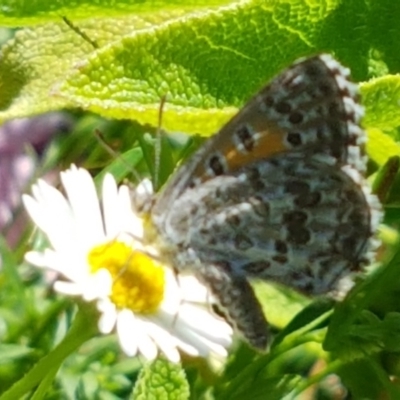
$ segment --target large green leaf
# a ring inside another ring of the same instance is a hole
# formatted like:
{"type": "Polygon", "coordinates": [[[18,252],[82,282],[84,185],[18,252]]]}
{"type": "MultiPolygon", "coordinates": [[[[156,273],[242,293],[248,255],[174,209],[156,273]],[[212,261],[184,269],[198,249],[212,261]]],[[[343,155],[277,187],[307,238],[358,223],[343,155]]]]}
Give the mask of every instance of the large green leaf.
{"type": "MultiPolygon", "coordinates": [[[[167,104],[164,111],[163,126],[168,129],[209,134],[217,129],[258,89],[277,72],[301,56],[322,51],[334,52],[341,61],[350,66],[356,79],[368,79],[370,39],[373,24],[368,3],[358,0],[342,2],[336,0],[308,2],[304,0],[289,0],[272,2],[250,0],[216,8],[193,11],[193,3],[185,1],[185,6],[163,2],[156,13],[147,13],[152,6],[150,2],[129,6],[119,1],[112,12],[120,14],[114,18],[106,17],[107,3],[90,8],[92,18],[74,22],[82,31],[100,46],[98,50],[62,22],[36,26],[22,30],[3,48],[0,69],[0,83],[2,90],[0,121],[66,107],[79,107],[113,118],[127,118],[156,125],[160,99],[167,94],[167,104]],[[143,11],[135,16],[129,13],[143,11]]],[[[367,113],[366,124],[387,118],[387,112],[369,105],[368,98],[372,98],[383,89],[380,84],[367,89],[367,113]]],[[[70,17],[89,15],[84,6],[78,13],[74,5],[64,3],[61,9],[70,17]]],[[[14,15],[42,15],[38,7],[28,12],[21,11],[14,15]]],[[[400,116],[396,108],[392,108],[394,113],[390,120],[396,123],[400,116]]]]}

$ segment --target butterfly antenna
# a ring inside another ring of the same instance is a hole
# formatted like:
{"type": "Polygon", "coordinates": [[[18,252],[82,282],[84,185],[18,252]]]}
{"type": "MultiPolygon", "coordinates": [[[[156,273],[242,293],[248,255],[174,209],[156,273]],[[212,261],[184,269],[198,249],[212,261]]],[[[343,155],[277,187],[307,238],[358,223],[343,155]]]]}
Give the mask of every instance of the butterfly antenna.
{"type": "Polygon", "coordinates": [[[66,25],[76,33],[84,40],[90,44],[94,49],[98,49],[100,47],[99,46],[96,41],[92,40],[88,35],[79,28],[72,23],[67,17],[63,16],[62,15],[62,19],[66,25]]]}
{"type": "Polygon", "coordinates": [[[166,102],[166,95],[164,95],[161,99],[159,108],[158,119],[158,125],[156,133],[155,152],[154,186],[155,190],[158,190],[160,170],[161,151],[162,129],[162,118],[164,106],[166,102]]]}

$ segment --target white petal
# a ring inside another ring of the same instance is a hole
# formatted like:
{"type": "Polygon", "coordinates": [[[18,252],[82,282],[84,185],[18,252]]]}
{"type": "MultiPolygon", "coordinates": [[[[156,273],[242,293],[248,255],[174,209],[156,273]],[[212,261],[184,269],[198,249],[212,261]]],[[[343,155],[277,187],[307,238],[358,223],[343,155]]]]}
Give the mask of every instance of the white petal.
{"type": "Polygon", "coordinates": [[[102,334],[107,334],[111,333],[111,332],[115,326],[117,321],[117,311],[114,305],[110,302],[109,301],[108,307],[104,307],[104,303],[103,305],[99,304],[100,302],[99,300],[98,304],[98,308],[102,313],[99,320],[98,324],[99,330],[102,334]]]}
{"type": "Polygon", "coordinates": [[[146,178],[145,178],[137,185],[136,190],[135,190],[138,196],[146,196],[148,199],[154,192],[154,191],[152,183],[150,179],[146,178]]]}
{"type": "Polygon", "coordinates": [[[119,312],[117,323],[117,329],[120,342],[122,348],[127,355],[135,355],[139,351],[143,356],[149,360],[154,360],[158,353],[157,347],[145,330],[145,325],[129,310],[123,310],[119,312]]]}
{"type": "Polygon", "coordinates": [[[179,313],[179,320],[189,325],[196,331],[201,334],[210,338],[229,337],[232,335],[233,331],[232,327],[225,321],[221,318],[217,316],[210,311],[196,305],[190,304],[182,304],[179,313]]]}
{"type": "Polygon", "coordinates": [[[42,211],[39,204],[36,199],[28,195],[23,195],[22,200],[27,211],[31,218],[35,223],[42,231],[46,231],[47,225],[47,221],[43,216],[42,211]]]}
{"type": "Polygon", "coordinates": [[[46,258],[43,253],[41,253],[34,251],[30,251],[25,254],[25,260],[29,263],[36,266],[37,267],[41,267],[43,268],[48,267],[48,263],[46,258]]]}
{"type": "Polygon", "coordinates": [[[197,357],[201,355],[201,354],[197,348],[181,340],[179,337],[175,336],[174,339],[175,342],[177,347],[181,349],[185,353],[194,357],[197,357]]]}
{"type": "Polygon", "coordinates": [[[140,329],[140,324],[138,324],[134,315],[131,311],[127,310],[123,310],[118,312],[117,321],[117,325],[116,323],[118,337],[121,347],[125,354],[129,356],[136,356],[138,349],[138,343],[137,336],[140,329]]]}
{"type": "Polygon", "coordinates": [[[101,298],[97,300],[97,308],[100,312],[105,313],[112,311],[114,312],[115,311],[116,313],[116,308],[115,304],[111,301],[109,297],[104,297],[106,298],[101,298]]]}
{"type": "Polygon", "coordinates": [[[154,342],[143,328],[144,328],[143,324],[142,323],[138,331],[138,333],[139,333],[137,337],[138,343],[138,347],[139,351],[145,358],[149,360],[153,360],[157,357],[158,353],[158,349],[155,343],[154,342]]]}
{"type": "Polygon", "coordinates": [[[180,288],[176,278],[176,273],[169,268],[165,268],[165,281],[166,281],[164,297],[161,307],[165,312],[172,315],[176,315],[178,312],[183,300],[182,296],[183,292],[180,291],[180,288]]]}
{"type": "MultiPolygon", "coordinates": [[[[197,356],[200,354],[198,349],[194,346],[190,344],[186,341],[182,340],[180,333],[173,324],[175,322],[168,316],[162,315],[162,313],[147,318],[150,324],[152,324],[155,326],[163,327],[162,329],[165,333],[169,335],[171,342],[170,344],[165,344],[166,347],[160,344],[160,348],[167,357],[171,359],[167,354],[170,351],[172,351],[172,347],[176,348],[177,345],[180,348],[186,353],[193,356],[197,356]],[[168,347],[170,348],[168,351],[168,347]]],[[[165,343],[167,337],[165,337],[165,343]]]]}
{"type": "Polygon", "coordinates": [[[81,283],[82,287],[82,296],[85,301],[92,301],[92,300],[108,296],[110,294],[112,286],[112,279],[111,275],[108,270],[102,268],[94,274],[90,276],[86,282],[82,281],[81,283]]]}
{"type": "Polygon", "coordinates": [[[170,327],[175,337],[179,341],[195,348],[200,355],[207,356],[214,347],[220,353],[221,346],[225,347],[231,344],[231,340],[232,329],[227,323],[218,319],[213,315],[201,308],[194,306],[190,306],[187,310],[187,316],[182,310],[190,305],[181,305],[181,309],[178,315],[172,315],[161,309],[157,316],[159,323],[170,327]]]}
{"type": "Polygon", "coordinates": [[[90,277],[88,266],[85,262],[82,262],[82,256],[70,250],[68,255],[63,252],[58,252],[47,248],[43,253],[35,252],[28,252],[25,256],[26,261],[38,267],[47,268],[60,273],[66,278],[74,282],[87,281],[90,277]]]}
{"type": "Polygon", "coordinates": [[[184,327],[190,327],[190,330],[202,337],[217,343],[224,345],[230,345],[231,341],[231,336],[233,333],[232,327],[223,320],[202,308],[189,304],[183,304],[179,313],[179,317],[177,320],[177,330],[181,324],[184,327]]]}
{"type": "MultiPolygon", "coordinates": [[[[198,339],[198,341],[204,344],[204,351],[200,353],[205,357],[213,353],[223,357],[226,357],[228,353],[225,346],[207,339],[206,337],[201,335],[197,335],[198,339]]],[[[194,333],[194,336],[196,336],[196,333],[194,333]]]]}
{"type": "Polygon", "coordinates": [[[120,210],[118,206],[118,189],[116,183],[114,179],[111,174],[106,174],[103,181],[102,190],[103,211],[103,215],[105,227],[105,231],[108,238],[111,239],[115,238],[121,230],[120,225],[121,218],[120,217],[120,210]]]}
{"type": "Polygon", "coordinates": [[[182,297],[188,302],[195,302],[208,304],[212,304],[212,297],[209,291],[205,285],[201,284],[197,278],[192,275],[178,275],[178,284],[180,291],[181,289],[182,297]]]}
{"type": "Polygon", "coordinates": [[[180,361],[180,355],[178,350],[177,350],[175,341],[171,334],[157,324],[149,320],[142,321],[145,326],[148,334],[154,341],[167,358],[172,362],[176,363],[180,361]]]}
{"type": "Polygon", "coordinates": [[[143,228],[143,219],[139,217],[133,212],[132,205],[132,201],[130,195],[130,189],[126,185],[122,185],[119,189],[119,208],[121,211],[121,213],[124,217],[122,223],[121,230],[129,233],[135,238],[140,241],[143,237],[144,233],[143,228]]]}
{"type": "Polygon", "coordinates": [[[61,254],[50,249],[45,249],[43,253],[38,252],[34,251],[27,252],[25,255],[25,260],[31,264],[43,268],[47,268],[60,273],[69,278],[68,267],[72,261],[67,258],[61,254]]]}
{"type": "Polygon", "coordinates": [[[206,357],[213,353],[217,355],[222,357],[226,357],[228,354],[227,349],[228,345],[222,345],[211,340],[209,340],[205,337],[200,335],[198,337],[199,341],[200,341],[205,344],[206,349],[207,350],[201,354],[205,357],[206,357]]]}
{"type": "Polygon", "coordinates": [[[57,250],[73,245],[75,242],[75,233],[71,210],[65,199],[60,192],[43,181],[39,181],[32,189],[36,193],[34,198],[30,196],[24,195],[23,200],[25,206],[29,214],[35,223],[47,236],[53,248],[57,250]]]}
{"type": "Polygon", "coordinates": [[[71,282],[60,281],[56,281],[54,284],[54,289],[56,292],[72,296],[77,296],[82,294],[82,290],[81,286],[71,282]]]}
{"type": "Polygon", "coordinates": [[[82,246],[87,247],[91,247],[95,244],[104,240],[104,231],[101,212],[98,198],[93,180],[87,170],[79,169],[72,165],[71,169],[61,173],[61,179],[69,200],[77,228],[77,235],[82,246]]]}
{"type": "Polygon", "coordinates": [[[181,330],[176,329],[174,337],[180,341],[184,344],[188,345],[195,348],[198,354],[205,357],[209,355],[210,351],[209,345],[205,342],[204,338],[200,337],[193,332],[187,329],[181,330]]]}

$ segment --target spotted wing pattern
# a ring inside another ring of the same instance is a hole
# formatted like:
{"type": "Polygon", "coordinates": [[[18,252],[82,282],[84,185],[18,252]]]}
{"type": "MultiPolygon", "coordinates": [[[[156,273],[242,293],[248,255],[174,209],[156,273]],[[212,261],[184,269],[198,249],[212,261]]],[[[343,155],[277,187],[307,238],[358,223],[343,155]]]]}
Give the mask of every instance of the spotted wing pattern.
{"type": "Polygon", "coordinates": [[[359,125],[363,110],[357,101],[357,87],[347,79],[350,72],[326,54],[300,60],[273,80],[259,93],[185,164],[179,170],[158,198],[152,210],[151,217],[165,255],[178,270],[191,270],[211,289],[232,322],[250,343],[257,348],[265,348],[268,340],[267,324],[264,315],[247,279],[253,277],[279,282],[309,294],[318,294],[341,290],[348,275],[360,270],[361,266],[369,261],[376,246],[373,236],[380,219],[379,201],[372,195],[363,177],[366,166],[366,157],[364,153],[365,134],[359,125]]]}

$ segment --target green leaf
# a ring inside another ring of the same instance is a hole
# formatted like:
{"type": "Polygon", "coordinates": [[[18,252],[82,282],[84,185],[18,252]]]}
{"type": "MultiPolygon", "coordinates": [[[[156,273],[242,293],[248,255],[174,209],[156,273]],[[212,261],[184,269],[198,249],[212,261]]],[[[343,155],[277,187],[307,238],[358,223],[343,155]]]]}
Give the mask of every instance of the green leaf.
{"type": "Polygon", "coordinates": [[[216,0],[199,1],[191,0],[185,0],[184,5],[181,0],[173,1],[159,1],[155,2],[149,1],[116,0],[111,3],[107,0],[83,0],[78,2],[71,0],[63,0],[55,2],[48,0],[42,0],[34,2],[16,2],[12,0],[3,0],[0,10],[0,25],[7,26],[23,26],[23,25],[56,20],[65,15],[71,18],[89,18],[101,16],[120,15],[125,15],[134,12],[148,13],[152,12],[153,14],[165,10],[174,9],[178,7],[185,9],[190,9],[208,6],[208,7],[228,3],[230,1],[216,0]]]}
{"type": "Polygon", "coordinates": [[[385,350],[398,353],[400,350],[400,313],[394,312],[389,312],[385,317],[382,323],[384,332],[383,339],[385,350]]]}
{"type": "MultiPolygon", "coordinates": [[[[72,70],[76,70],[95,49],[86,41],[59,19],[60,23],[51,23],[21,30],[16,33],[15,37],[5,44],[1,51],[2,62],[0,66],[0,84],[2,91],[0,102],[0,108],[7,111],[0,112],[0,120],[36,114],[68,107],[72,107],[76,105],[59,96],[59,86],[72,70]]],[[[151,26],[151,23],[144,18],[130,16],[120,19],[105,18],[98,20],[92,19],[82,22],[79,26],[93,41],[97,42],[100,47],[105,46],[135,29],[151,26]]],[[[162,21],[168,18],[165,14],[162,21]]],[[[162,18],[158,19],[153,17],[157,22],[162,18]]]]}
{"type": "Polygon", "coordinates": [[[235,112],[233,106],[238,106],[278,70],[308,49],[308,45],[294,33],[280,28],[274,17],[280,18],[278,9],[255,1],[236,4],[216,11],[210,10],[200,14],[191,14],[151,29],[138,31],[98,51],[68,77],[59,92],[72,102],[92,111],[114,118],[131,118],[143,123],[156,123],[160,99],[167,94],[167,102],[163,117],[165,129],[208,134],[212,133],[235,112]],[[288,48],[284,55],[271,57],[274,47],[273,43],[278,40],[288,48]]]}
{"type": "MultiPolygon", "coordinates": [[[[321,298],[316,300],[310,304],[297,314],[284,328],[274,339],[273,346],[277,346],[286,336],[299,329],[304,327],[332,309],[334,302],[332,299],[326,298],[321,298]]],[[[314,329],[322,327],[318,326],[314,329]]]]}
{"type": "Polygon", "coordinates": [[[249,399],[260,400],[268,398],[268,400],[282,400],[287,395],[301,382],[303,378],[297,375],[292,374],[273,376],[269,376],[261,371],[255,375],[251,381],[243,382],[240,386],[235,385],[235,391],[230,390],[229,385],[225,392],[219,392],[217,398],[221,398],[233,400],[249,399]]]}
{"type": "Polygon", "coordinates": [[[377,363],[372,357],[368,359],[357,360],[351,363],[345,364],[337,371],[343,382],[349,389],[351,394],[351,397],[355,399],[381,399],[379,398],[395,399],[400,398],[400,391],[394,382],[390,381],[389,377],[383,369],[377,363]]]}
{"type": "Polygon", "coordinates": [[[389,72],[397,72],[400,68],[400,59],[398,38],[400,34],[400,26],[398,22],[400,14],[400,2],[389,0],[380,0],[378,1],[365,1],[365,4],[369,7],[371,27],[370,28],[370,45],[380,53],[388,66],[389,72]]]}
{"type": "Polygon", "coordinates": [[[264,282],[254,282],[252,285],[258,298],[262,305],[264,311],[267,316],[270,323],[278,327],[282,328],[290,322],[294,316],[310,303],[309,299],[289,288],[282,286],[275,285],[264,282]]]}
{"type": "MultiPolygon", "coordinates": [[[[323,50],[335,53],[343,62],[351,67],[356,78],[365,79],[368,73],[369,23],[369,9],[363,1],[317,0],[311,5],[304,0],[270,2],[249,1],[235,2],[228,6],[196,12],[187,12],[187,8],[164,3],[166,12],[86,20],[78,22],[78,28],[99,45],[98,51],[63,23],[42,25],[18,32],[15,39],[4,46],[0,68],[0,84],[2,88],[1,120],[67,107],[79,107],[113,118],[128,118],[156,126],[160,99],[168,94],[162,125],[167,129],[209,135],[220,127],[251,95],[280,70],[301,56],[323,50]]],[[[142,10],[148,10],[149,4],[144,2],[142,10]]]]}
{"type": "Polygon", "coordinates": [[[20,358],[25,358],[35,352],[35,350],[31,348],[22,345],[12,344],[0,344],[0,351],[2,355],[0,362],[0,366],[2,364],[6,364],[15,361],[20,358]]]}
{"type": "Polygon", "coordinates": [[[121,182],[125,178],[134,171],[137,164],[142,160],[143,156],[142,149],[136,147],[120,155],[116,158],[105,168],[96,176],[95,180],[96,186],[99,190],[106,174],[109,173],[112,175],[117,182],[121,182]]]}
{"type": "Polygon", "coordinates": [[[391,260],[385,265],[378,268],[366,278],[364,282],[356,286],[341,303],[337,304],[324,343],[324,349],[333,352],[336,356],[345,360],[352,360],[363,357],[367,354],[375,353],[384,349],[387,326],[391,326],[394,317],[383,323],[377,316],[388,311],[400,311],[399,297],[400,293],[400,277],[398,271],[398,266],[400,262],[400,252],[398,249],[391,260]]]}
{"type": "Polygon", "coordinates": [[[364,121],[365,126],[380,129],[386,131],[391,131],[399,126],[400,126],[400,110],[399,106],[400,94],[400,75],[388,75],[370,81],[361,85],[360,88],[364,106],[366,107],[366,115],[364,121]]]}
{"type": "Polygon", "coordinates": [[[85,303],[85,307],[81,307],[75,318],[74,322],[68,333],[60,343],[52,351],[47,354],[19,380],[17,381],[1,395],[1,400],[12,400],[21,397],[29,392],[41,382],[49,374],[53,375],[55,370],[57,370],[68,355],[69,355],[83,343],[97,333],[96,318],[97,310],[85,303]]]}
{"type": "Polygon", "coordinates": [[[23,283],[20,276],[17,272],[17,267],[18,265],[15,253],[12,250],[9,246],[4,237],[0,235],[0,251],[2,263],[2,274],[0,282],[2,291],[4,294],[7,289],[10,293],[7,300],[11,300],[12,297],[17,297],[19,301],[23,300],[27,301],[23,283]]]}
{"type": "Polygon", "coordinates": [[[152,181],[156,192],[165,183],[176,167],[176,164],[173,159],[172,153],[172,149],[167,136],[163,135],[154,139],[147,135],[138,135],[138,140],[148,169],[152,176],[152,181]],[[156,155],[158,143],[160,145],[159,149],[160,153],[156,155]]]}
{"type": "Polygon", "coordinates": [[[184,400],[189,398],[189,388],[184,371],[179,364],[173,364],[163,359],[157,359],[152,363],[145,366],[140,373],[131,398],[137,400],[154,399],[177,400],[184,400]]]}
{"type": "Polygon", "coordinates": [[[368,128],[367,132],[368,134],[367,150],[369,157],[379,165],[381,166],[384,165],[388,158],[398,156],[400,155],[400,147],[395,141],[392,137],[386,134],[377,128],[368,128]]]}

